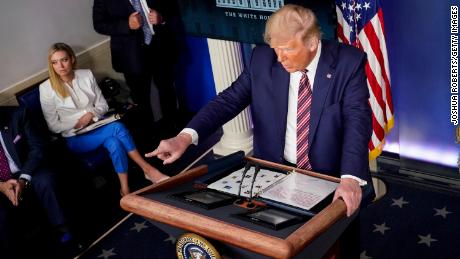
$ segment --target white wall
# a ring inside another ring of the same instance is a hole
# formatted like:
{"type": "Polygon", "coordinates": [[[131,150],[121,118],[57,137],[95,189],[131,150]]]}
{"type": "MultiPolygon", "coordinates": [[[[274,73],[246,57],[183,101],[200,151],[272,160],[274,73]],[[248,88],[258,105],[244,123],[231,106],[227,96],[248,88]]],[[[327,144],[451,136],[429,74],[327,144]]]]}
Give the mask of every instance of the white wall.
{"type": "Polygon", "coordinates": [[[55,42],[65,42],[72,46],[77,54],[108,38],[95,32],[92,25],[92,10],[93,0],[0,0],[0,92],[33,75],[43,71],[47,66],[47,51],[50,45],[55,42]]]}

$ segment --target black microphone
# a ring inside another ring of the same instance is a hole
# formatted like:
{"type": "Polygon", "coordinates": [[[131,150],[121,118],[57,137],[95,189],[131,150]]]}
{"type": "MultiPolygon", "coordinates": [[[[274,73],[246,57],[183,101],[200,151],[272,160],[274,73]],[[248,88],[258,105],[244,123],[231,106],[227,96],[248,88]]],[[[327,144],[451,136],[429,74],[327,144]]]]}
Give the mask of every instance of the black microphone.
{"type": "Polygon", "coordinates": [[[242,184],[244,180],[245,176],[249,169],[250,169],[251,165],[250,163],[246,163],[245,168],[244,166],[244,171],[243,171],[241,180],[239,184],[238,195],[237,194],[238,200],[234,202],[238,204],[242,204],[243,202],[243,200],[241,198],[241,192],[242,184]]]}
{"type": "Polygon", "coordinates": [[[251,184],[250,190],[250,194],[247,207],[250,208],[254,208],[255,206],[255,205],[252,201],[253,195],[252,197],[253,186],[254,186],[257,175],[258,174],[260,170],[260,167],[257,163],[255,166],[255,170],[251,184]]]}

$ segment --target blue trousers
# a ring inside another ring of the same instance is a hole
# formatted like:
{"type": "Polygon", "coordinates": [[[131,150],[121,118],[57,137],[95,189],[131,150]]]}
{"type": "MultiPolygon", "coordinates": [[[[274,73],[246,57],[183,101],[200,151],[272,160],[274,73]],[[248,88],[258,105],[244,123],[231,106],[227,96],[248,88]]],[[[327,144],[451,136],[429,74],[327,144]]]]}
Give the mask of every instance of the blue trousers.
{"type": "Polygon", "coordinates": [[[119,122],[113,122],[106,125],[84,134],[66,138],[68,147],[74,152],[79,153],[88,152],[96,149],[103,145],[107,150],[111,158],[114,168],[117,173],[128,172],[128,160],[127,153],[136,149],[133,139],[129,132],[123,124],[119,122]]]}

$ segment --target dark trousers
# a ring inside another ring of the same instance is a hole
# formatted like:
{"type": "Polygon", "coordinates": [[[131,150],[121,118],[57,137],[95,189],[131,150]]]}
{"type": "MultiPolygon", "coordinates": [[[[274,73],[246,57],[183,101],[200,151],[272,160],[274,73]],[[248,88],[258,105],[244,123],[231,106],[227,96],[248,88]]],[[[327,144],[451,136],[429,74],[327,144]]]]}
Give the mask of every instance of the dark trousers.
{"type": "Polygon", "coordinates": [[[26,213],[29,215],[20,215],[21,220],[33,220],[37,215],[38,211],[28,211],[27,208],[23,208],[20,206],[28,205],[26,199],[36,199],[44,210],[51,225],[56,226],[62,225],[66,222],[61,208],[58,201],[55,189],[55,182],[52,172],[44,168],[40,168],[35,172],[31,182],[32,186],[31,190],[25,190],[23,204],[20,201],[19,208],[14,207],[5,195],[0,194],[0,249],[3,257],[3,253],[10,256],[4,256],[7,258],[14,254],[14,240],[12,240],[16,224],[21,224],[18,220],[18,213],[26,213]],[[31,197],[30,195],[34,195],[36,197],[31,197]]]}
{"type": "Polygon", "coordinates": [[[55,182],[53,173],[49,170],[44,168],[39,168],[35,173],[31,182],[33,192],[37,197],[39,202],[46,212],[49,221],[51,225],[56,226],[63,225],[65,222],[65,218],[57,198],[55,182]]]}
{"type": "Polygon", "coordinates": [[[0,194],[0,250],[2,254],[6,258],[12,258],[14,248],[11,246],[15,243],[12,239],[12,228],[11,224],[12,220],[11,221],[12,215],[12,207],[11,203],[5,195],[0,194]]]}
{"type": "MultiPolygon", "coordinates": [[[[124,73],[125,80],[131,91],[131,96],[134,102],[138,104],[142,115],[145,118],[144,121],[148,119],[154,121],[150,99],[151,91],[151,87],[152,79],[158,90],[161,110],[164,120],[169,121],[174,121],[174,119],[177,114],[177,100],[174,82],[174,65],[162,50],[158,47],[152,46],[144,46],[146,55],[150,57],[149,62],[144,70],[144,72],[135,74],[131,73],[124,73]]],[[[156,44],[156,42],[152,42],[152,44],[156,44]]]]}

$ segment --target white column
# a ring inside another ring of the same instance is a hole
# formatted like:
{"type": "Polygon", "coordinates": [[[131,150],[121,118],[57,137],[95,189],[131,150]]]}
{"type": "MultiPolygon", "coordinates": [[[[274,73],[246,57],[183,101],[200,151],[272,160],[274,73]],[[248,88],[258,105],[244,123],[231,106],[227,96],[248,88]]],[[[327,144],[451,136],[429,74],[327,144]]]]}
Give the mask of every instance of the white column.
{"type": "MultiPolygon", "coordinates": [[[[208,44],[212,68],[216,91],[218,93],[229,87],[234,80],[242,73],[244,66],[240,43],[228,41],[212,39],[208,39],[208,44]]],[[[252,124],[250,116],[249,106],[236,117],[223,126],[223,135],[221,140],[214,148],[214,153],[220,155],[227,155],[237,151],[242,150],[248,155],[252,154],[253,148],[253,139],[252,124]]]]}

